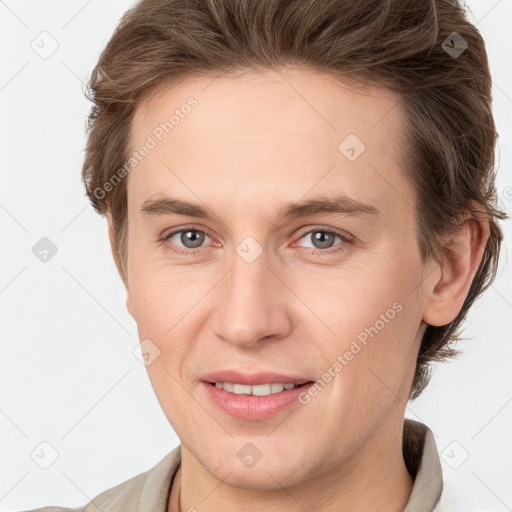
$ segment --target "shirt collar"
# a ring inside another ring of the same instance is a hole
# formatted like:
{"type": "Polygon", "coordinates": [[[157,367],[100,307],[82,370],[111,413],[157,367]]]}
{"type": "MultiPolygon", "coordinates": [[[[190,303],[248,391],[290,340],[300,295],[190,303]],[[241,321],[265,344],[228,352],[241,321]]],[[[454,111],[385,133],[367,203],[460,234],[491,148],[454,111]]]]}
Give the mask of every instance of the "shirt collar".
{"type": "Polygon", "coordinates": [[[433,434],[427,426],[414,420],[406,419],[404,423],[403,448],[404,458],[408,469],[414,480],[413,488],[406,506],[403,512],[432,512],[439,501],[443,487],[441,464],[433,434]]]}

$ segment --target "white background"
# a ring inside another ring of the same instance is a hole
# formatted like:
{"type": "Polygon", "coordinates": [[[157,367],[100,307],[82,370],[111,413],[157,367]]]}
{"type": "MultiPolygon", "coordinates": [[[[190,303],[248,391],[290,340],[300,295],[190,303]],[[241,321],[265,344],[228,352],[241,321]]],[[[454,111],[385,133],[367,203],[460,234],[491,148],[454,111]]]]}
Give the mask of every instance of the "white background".
{"type": "MultiPolygon", "coordinates": [[[[81,90],[122,13],[132,4],[127,1],[18,1],[0,1],[2,65],[0,69],[1,133],[0,242],[2,250],[0,293],[2,319],[0,369],[0,510],[11,511],[52,505],[81,506],[102,491],[153,466],[179,442],[158,404],[143,366],[133,354],[138,344],[136,325],[125,309],[125,292],[110,255],[105,221],[95,213],[85,198],[80,179],[86,117],[90,107],[81,90]],[[45,440],[58,451],[58,459],[46,471],[36,464],[30,454],[45,440]],[[58,247],[58,253],[45,264],[32,254],[32,247],[45,235],[58,247]],[[43,36],[46,50],[59,43],[55,52],[44,60],[32,49],[43,36]]],[[[472,338],[458,347],[465,351],[457,360],[437,366],[432,382],[421,398],[408,407],[407,415],[428,424],[435,435],[448,487],[457,492],[465,511],[482,510],[500,512],[512,509],[512,379],[511,375],[512,275],[505,262],[510,251],[511,221],[503,224],[506,237],[498,279],[469,315],[465,336],[472,338]],[[457,470],[449,467],[460,463],[467,454],[468,458],[457,470]]],[[[512,0],[474,0],[466,3],[486,42],[494,81],[494,112],[500,138],[498,151],[500,206],[510,212],[512,204],[512,132],[512,77],[510,64],[512,0]]]]}

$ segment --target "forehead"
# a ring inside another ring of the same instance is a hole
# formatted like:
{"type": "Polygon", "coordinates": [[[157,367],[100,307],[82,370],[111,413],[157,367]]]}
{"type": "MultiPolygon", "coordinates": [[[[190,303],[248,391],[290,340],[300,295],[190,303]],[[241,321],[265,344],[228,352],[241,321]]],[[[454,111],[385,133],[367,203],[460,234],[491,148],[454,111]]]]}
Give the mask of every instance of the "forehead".
{"type": "MultiPolygon", "coordinates": [[[[261,137],[277,125],[281,125],[284,135],[306,136],[320,131],[339,137],[348,129],[362,137],[369,131],[374,138],[389,134],[389,127],[399,132],[401,117],[399,95],[387,89],[345,79],[305,68],[293,67],[279,70],[249,71],[226,75],[206,75],[186,77],[167,87],[162,86],[138,104],[133,120],[132,143],[149,132],[186,104],[189,97],[194,97],[198,104],[193,113],[200,112],[200,116],[195,115],[187,124],[194,124],[194,118],[201,118],[192,128],[198,138],[205,135],[204,129],[221,128],[224,133],[236,133],[238,139],[245,135],[261,137]],[[299,124],[289,123],[295,120],[302,120],[299,124]],[[375,128],[382,123],[380,129],[375,128]]],[[[216,134],[210,129],[210,138],[216,134]]]]}
{"type": "Polygon", "coordinates": [[[337,171],[324,178],[321,185],[328,191],[334,182],[345,183],[348,192],[354,195],[365,189],[368,198],[374,195],[377,176],[382,173],[397,190],[403,187],[399,174],[403,162],[402,149],[402,112],[399,97],[387,89],[345,81],[309,69],[284,68],[278,71],[248,72],[230,75],[189,77],[160,90],[138,105],[131,126],[130,151],[135,151],[150,138],[155,142],[154,147],[129,175],[129,194],[140,202],[151,195],[177,185],[177,175],[186,176],[189,183],[204,190],[224,189],[228,198],[234,194],[241,198],[245,190],[259,191],[262,183],[269,189],[277,189],[285,183],[288,191],[302,195],[335,165],[337,171]]]}

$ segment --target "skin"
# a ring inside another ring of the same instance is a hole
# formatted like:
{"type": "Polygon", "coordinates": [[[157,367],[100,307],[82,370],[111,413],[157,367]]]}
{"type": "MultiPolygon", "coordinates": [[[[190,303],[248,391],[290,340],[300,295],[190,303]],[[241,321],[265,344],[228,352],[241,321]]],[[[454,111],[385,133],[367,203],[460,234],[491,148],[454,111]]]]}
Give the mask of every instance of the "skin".
{"type": "MultiPolygon", "coordinates": [[[[126,284],[128,310],[136,321],[141,341],[149,337],[161,353],[147,368],[153,388],[168,419],[182,442],[182,463],[169,500],[169,511],[177,510],[178,493],[183,511],[193,507],[201,511],[264,510],[295,511],[397,511],[406,505],[413,482],[406,469],[401,451],[403,420],[421,339],[427,324],[443,325],[454,319],[463,304],[489,234],[486,219],[469,217],[454,236],[458,250],[447,249],[442,262],[422,262],[415,231],[415,192],[407,179],[401,105],[396,95],[378,87],[360,87],[300,67],[227,76],[188,78],[165,89],[139,105],[132,124],[131,148],[139,148],[155,128],[193,95],[199,103],[128,175],[128,242],[126,284]],[[374,325],[397,302],[402,308],[307,405],[297,404],[266,420],[240,420],[227,415],[208,400],[200,384],[202,374],[233,367],[248,372],[271,371],[301,375],[318,380],[364,329],[374,325]],[[380,214],[321,213],[289,219],[278,214],[288,202],[345,195],[373,206],[380,214]],[[171,214],[142,216],[141,205],[148,199],[171,197],[198,204],[210,210],[212,219],[171,214]],[[166,241],[165,236],[181,228],[206,232],[203,245],[187,254],[172,252],[186,247],[179,233],[166,241]],[[352,132],[367,146],[357,159],[349,162],[337,147],[352,132]],[[235,249],[249,235],[264,249],[255,262],[247,263],[235,249]],[[238,460],[236,453],[250,441],[263,455],[253,467],[247,467],[238,460]],[[312,234],[325,228],[337,230],[346,240],[334,236],[330,248],[316,248],[312,234]]],[[[112,223],[109,217],[111,246],[115,256],[112,223]]]]}

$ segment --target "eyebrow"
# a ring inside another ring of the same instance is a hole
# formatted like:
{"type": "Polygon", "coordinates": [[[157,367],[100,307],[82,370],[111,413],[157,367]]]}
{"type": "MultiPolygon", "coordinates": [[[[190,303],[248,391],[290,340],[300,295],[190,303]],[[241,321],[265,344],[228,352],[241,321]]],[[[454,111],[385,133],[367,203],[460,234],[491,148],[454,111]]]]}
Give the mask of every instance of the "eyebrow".
{"type": "MultiPolygon", "coordinates": [[[[338,196],[333,198],[320,198],[290,203],[280,210],[279,215],[284,218],[295,218],[320,214],[325,213],[337,213],[351,215],[369,214],[370,215],[379,215],[380,211],[376,207],[346,196],[338,196]]],[[[141,212],[144,217],[149,217],[173,214],[208,219],[214,218],[207,209],[199,205],[185,201],[172,198],[153,199],[148,199],[144,202],[141,208],[141,212]]]]}

